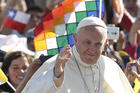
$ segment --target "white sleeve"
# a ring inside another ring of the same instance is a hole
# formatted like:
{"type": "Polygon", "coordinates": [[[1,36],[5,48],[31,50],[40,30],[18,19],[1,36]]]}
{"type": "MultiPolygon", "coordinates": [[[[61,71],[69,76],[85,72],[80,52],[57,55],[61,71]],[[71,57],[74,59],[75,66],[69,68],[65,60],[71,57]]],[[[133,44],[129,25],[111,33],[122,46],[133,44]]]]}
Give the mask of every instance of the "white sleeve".
{"type": "Polygon", "coordinates": [[[28,87],[28,89],[27,93],[68,93],[67,88],[66,90],[63,86],[63,82],[62,85],[58,88],[56,88],[53,78],[53,69],[51,69],[41,74],[36,80],[37,81],[33,81],[31,85],[31,86],[28,87]]]}
{"type": "Polygon", "coordinates": [[[28,87],[28,89],[27,93],[55,93],[57,89],[55,87],[53,80],[53,69],[52,69],[50,70],[49,70],[45,72],[44,72],[35,80],[31,82],[33,83],[29,85],[32,85],[28,87]]]}
{"type": "Polygon", "coordinates": [[[134,93],[134,90],[133,90],[131,85],[130,84],[129,80],[127,78],[124,73],[119,66],[118,66],[120,77],[121,80],[123,85],[126,92],[127,93],[134,93]]]}

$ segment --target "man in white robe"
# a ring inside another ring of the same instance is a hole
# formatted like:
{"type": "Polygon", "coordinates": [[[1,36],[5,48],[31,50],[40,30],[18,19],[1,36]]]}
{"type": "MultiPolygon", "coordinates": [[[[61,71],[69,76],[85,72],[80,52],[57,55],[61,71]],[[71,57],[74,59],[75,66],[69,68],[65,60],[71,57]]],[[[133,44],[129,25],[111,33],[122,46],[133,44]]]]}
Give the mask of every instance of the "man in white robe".
{"type": "Polygon", "coordinates": [[[134,93],[132,88],[130,84],[125,75],[119,67],[114,61],[109,58],[102,55],[101,55],[104,44],[107,37],[107,28],[104,22],[100,19],[96,17],[89,17],[85,18],[78,24],[77,33],[74,35],[75,45],[74,47],[70,48],[70,46],[65,46],[59,54],[53,57],[43,64],[32,77],[28,82],[22,92],[23,93],[134,93]]]}

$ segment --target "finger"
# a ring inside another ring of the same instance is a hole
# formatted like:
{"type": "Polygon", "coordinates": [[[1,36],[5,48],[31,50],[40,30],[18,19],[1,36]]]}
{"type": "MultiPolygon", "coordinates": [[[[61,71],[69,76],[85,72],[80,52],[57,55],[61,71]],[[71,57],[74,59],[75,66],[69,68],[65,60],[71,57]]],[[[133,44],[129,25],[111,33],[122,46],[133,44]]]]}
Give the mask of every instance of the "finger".
{"type": "Polygon", "coordinates": [[[40,67],[41,63],[42,62],[38,59],[37,59],[33,61],[30,66],[33,68],[40,67]]]}
{"type": "Polygon", "coordinates": [[[133,65],[130,65],[134,63],[130,62],[128,63],[127,63],[125,71],[126,76],[130,76],[129,75],[131,72],[131,66],[133,65]]]}
{"type": "Polygon", "coordinates": [[[128,62],[130,63],[127,63],[126,69],[129,70],[131,70],[131,67],[133,63],[132,62],[128,62]]]}
{"type": "Polygon", "coordinates": [[[66,55],[66,53],[67,55],[70,50],[70,46],[68,46],[70,45],[66,46],[60,51],[59,56],[62,57],[66,55]]]}
{"type": "Polygon", "coordinates": [[[37,63],[41,63],[41,60],[39,59],[37,59],[33,62],[37,63]]]}
{"type": "Polygon", "coordinates": [[[61,51],[56,60],[57,61],[56,64],[65,64],[65,61],[66,63],[69,59],[71,55],[70,48],[69,44],[68,46],[65,46],[61,51]]]}
{"type": "Polygon", "coordinates": [[[139,76],[137,72],[133,72],[131,73],[135,78],[139,78],[139,76]]]}
{"type": "Polygon", "coordinates": [[[140,57],[137,61],[137,64],[139,68],[140,66],[140,57]]]}

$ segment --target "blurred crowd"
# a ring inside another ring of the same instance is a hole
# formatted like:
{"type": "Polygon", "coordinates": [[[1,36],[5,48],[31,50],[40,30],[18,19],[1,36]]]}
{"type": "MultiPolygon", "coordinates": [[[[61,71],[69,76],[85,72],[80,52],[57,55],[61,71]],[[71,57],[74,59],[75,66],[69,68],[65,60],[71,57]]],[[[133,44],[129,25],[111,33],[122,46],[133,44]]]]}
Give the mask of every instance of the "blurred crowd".
{"type": "MultiPolygon", "coordinates": [[[[33,31],[36,26],[40,23],[43,17],[53,10],[56,6],[60,4],[63,0],[0,0],[0,66],[1,68],[8,78],[10,82],[13,86],[15,89],[18,86],[27,72],[27,68],[28,70],[30,63],[35,60],[34,59],[35,50],[33,42],[34,36],[35,38],[33,31]],[[19,32],[13,29],[11,29],[7,28],[2,25],[7,13],[10,7],[20,11],[27,13],[31,15],[31,17],[24,31],[25,32],[19,32]],[[12,46],[8,47],[7,43],[11,45],[11,44],[15,43],[16,46],[12,46]],[[22,43],[19,47],[16,43],[17,41],[19,45],[18,39],[22,43]],[[12,49],[15,48],[17,49],[12,49]]],[[[116,21],[107,22],[107,17],[103,19],[106,23],[107,24],[115,24],[115,26],[120,28],[119,35],[119,39],[112,40],[108,40],[105,46],[105,48],[103,52],[104,55],[109,57],[113,59],[122,69],[125,73],[132,86],[135,91],[135,93],[140,93],[140,75],[139,77],[140,71],[140,20],[140,2],[137,1],[139,0],[124,0],[123,2],[124,10],[127,11],[127,14],[132,22],[132,24],[129,30],[120,25],[120,24],[119,20],[116,24],[116,21]],[[132,71],[132,66],[136,66],[137,68],[137,72],[132,71]]],[[[6,92],[13,93],[15,92],[6,84],[2,84],[4,85],[0,85],[0,93],[6,92]]],[[[130,23],[124,22],[126,26],[130,23]]]]}

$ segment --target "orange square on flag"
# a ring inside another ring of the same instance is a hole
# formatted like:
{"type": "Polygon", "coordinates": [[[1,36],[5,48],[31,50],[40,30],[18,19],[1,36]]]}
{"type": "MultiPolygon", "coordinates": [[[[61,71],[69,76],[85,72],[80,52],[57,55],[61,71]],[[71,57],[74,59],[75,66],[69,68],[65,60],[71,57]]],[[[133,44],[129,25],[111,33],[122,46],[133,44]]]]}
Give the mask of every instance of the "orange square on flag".
{"type": "Polygon", "coordinates": [[[34,46],[36,51],[38,51],[47,49],[46,42],[45,40],[35,40],[34,38],[34,46]]]}
{"type": "Polygon", "coordinates": [[[50,20],[43,22],[44,31],[45,30],[54,26],[54,20],[50,20]]]}
{"type": "Polygon", "coordinates": [[[45,34],[46,38],[56,37],[56,34],[53,27],[48,29],[45,31],[45,34]]]}
{"type": "Polygon", "coordinates": [[[59,17],[64,16],[64,11],[62,7],[63,6],[60,6],[56,8],[52,11],[53,18],[55,19],[59,17]]]}
{"type": "Polygon", "coordinates": [[[40,40],[44,40],[45,38],[45,34],[43,30],[41,33],[37,35],[34,39],[37,41],[40,40]]]}
{"type": "Polygon", "coordinates": [[[62,5],[64,12],[66,14],[66,13],[69,13],[74,11],[74,5],[73,5],[73,1],[72,0],[66,0],[65,2],[62,3],[62,5]],[[66,2],[67,1],[67,2],[66,2]]]}
{"type": "Polygon", "coordinates": [[[64,24],[65,23],[64,18],[64,16],[62,16],[56,19],[54,19],[55,26],[56,25],[64,24]]]}

